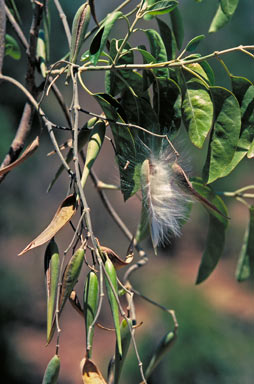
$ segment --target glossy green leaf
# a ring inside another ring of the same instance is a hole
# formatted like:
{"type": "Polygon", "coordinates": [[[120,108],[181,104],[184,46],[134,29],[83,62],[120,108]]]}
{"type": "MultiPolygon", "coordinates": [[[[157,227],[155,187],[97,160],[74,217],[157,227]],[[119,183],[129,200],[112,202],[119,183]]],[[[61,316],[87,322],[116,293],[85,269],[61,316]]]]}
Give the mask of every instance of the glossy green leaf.
{"type": "Polygon", "coordinates": [[[200,35],[195,37],[187,44],[186,48],[185,48],[187,52],[191,52],[195,51],[200,42],[205,38],[205,35],[200,35]]]}
{"type": "Polygon", "coordinates": [[[228,16],[222,11],[220,3],[218,7],[218,8],[209,28],[209,33],[213,33],[224,27],[229,21],[230,19],[231,18],[228,16]]]}
{"type": "Polygon", "coordinates": [[[86,3],[81,5],[79,9],[77,11],[74,18],[72,26],[71,44],[70,49],[70,55],[69,59],[71,63],[76,63],[77,57],[79,53],[81,47],[90,21],[91,15],[91,11],[90,6],[87,1],[86,3]]]}
{"type": "MultiPolygon", "coordinates": [[[[122,71],[118,71],[106,71],[105,76],[105,91],[111,95],[114,96],[118,95],[121,91],[127,87],[131,87],[135,86],[136,76],[136,72],[123,70],[122,71]]],[[[122,52],[122,56],[119,58],[118,63],[120,65],[126,65],[134,63],[134,55],[129,44],[127,42],[122,52]]],[[[113,61],[123,40],[112,39],[110,43],[110,56],[113,61]]]]}
{"type": "Polygon", "coordinates": [[[176,339],[176,333],[172,331],[169,331],[160,341],[156,349],[151,358],[147,368],[146,367],[145,376],[147,379],[152,373],[161,360],[165,354],[165,353],[169,351],[173,345],[176,339]]]}
{"type": "MultiPolygon", "coordinates": [[[[186,67],[190,69],[192,71],[201,76],[207,85],[208,86],[209,84],[209,80],[208,76],[206,72],[203,68],[199,63],[190,63],[192,64],[187,64],[186,67]]],[[[188,75],[186,72],[186,76],[188,77],[188,75]]],[[[194,75],[190,74],[191,77],[194,75]]]]}
{"type": "Polygon", "coordinates": [[[5,55],[8,56],[8,55],[12,57],[13,59],[18,60],[21,58],[21,51],[19,46],[17,42],[13,37],[8,34],[6,34],[5,37],[5,55]]]}
{"type": "Polygon", "coordinates": [[[171,60],[176,58],[176,45],[177,47],[176,39],[169,26],[162,20],[158,18],[157,21],[160,33],[160,35],[162,39],[166,50],[167,56],[167,60],[171,60]]]}
{"type": "Polygon", "coordinates": [[[79,275],[83,264],[85,251],[83,250],[85,249],[79,248],[74,254],[71,258],[65,269],[62,280],[62,286],[60,298],[59,303],[59,309],[60,313],[62,311],[64,306],[72,291],[78,280],[79,275]]]}
{"type": "MultiPolygon", "coordinates": [[[[157,63],[164,62],[168,61],[167,60],[167,52],[163,41],[160,35],[156,30],[152,29],[148,29],[144,31],[149,41],[151,53],[155,58],[157,63]]],[[[166,68],[163,68],[154,70],[154,72],[155,72],[157,76],[168,76],[168,69],[166,68]]]]}
{"type": "Polygon", "coordinates": [[[208,208],[206,208],[209,214],[209,225],[207,237],[205,250],[203,254],[201,263],[199,269],[196,284],[198,284],[202,282],[209,277],[215,268],[222,254],[224,248],[225,238],[225,234],[227,226],[228,221],[226,218],[228,215],[227,209],[223,201],[219,196],[215,194],[211,187],[203,184],[201,179],[192,180],[192,184],[196,191],[202,196],[212,203],[225,217],[219,214],[215,210],[211,210],[208,208]]]}
{"type": "Polygon", "coordinates": [[[210,88],[214,104],[214,124],[210,140],[206,162],[203,171],[203,177],[206,182],[210,183],[228,174],[228,167],[234,156],[236,150],[241,128],[241,112],[239,104],[235,96],[231,92],[224,88],[220,87],[212,87],[210,88]]]}
{"type": "Polygon", "coordinates": [[[243,281],[254,277],[254,206],[251,206],[249,210],[249,223],[245,233],[242,247],[237,266],[236,271],[236,279],[239,281],[243,281]]]}
{"type": "Polygon", "coordinates": [[[177,45],[177,47],[179,50],[181,49],[184,37],[184,29],[183,22],[180,10],[179,11],[179,7],[177,7],[173,9],[173,10],[170,14],[171,21],[172,25],[172,29],[174,34],[177,45]]]}
{"type": "Polygon", "coordinates": [[[179,1],[171,0],[161,0],[154,3],[155,4],[148,5],[144,13],[144,15],[147,15],[148,14],[153,16],[165,14],[170,12],[177,6],[178,2],[179,1]]]}
{"type": "Polygon", "coordinates": [[[84,188],[87,178],[94,163],[98,156],[102,146],[104,140],[106,128],[105,123],[102,121],[98,121],[95,125],[90,134],[87,147],[86,154],[86,159],[83,170],[82,174],[81,183],[82,187],[84,188]]]}
{"type": "Polygon", "coordinates": [[[162,77],[158,77],[156,82],[154,85],[154,98],[153,102],[154,108],[158,117],[161,128],[160,134],[167,134],[171,138],[177,133],[180,127],[181,123],[181,92],[179,87],[176,82],[169,78],[162,77]]]}
{"type": "Polygon", "coordinates": [[[239,0],[220,0],[221,9],[226,15],[231,17],[235,12],[239,2],[239,0]]]}
{"type": "Polygon", "coordinates": [[[59,356],[55,355],[49,362],[44,374],[42,384],[57,384],[60,368],[60,361],[59,356]]]}
{"type": "Polygon", "coordinates": [[[92,348],[94,329],[91,330],[89,336],[89,328],[93,322],[96,314],[98,305],[99,285],[97,276],[95,272],[90,271],[87,276],[85,285],[84,290],[84,312],[86,331],[86,342],[88,358],[91,358],[92,352],[92,348]],[[89,349],[88,347],[89,344],[89,349]]]}
{"type": "Polygon", "coordinates": [[[45,252],[44,261],[44,266],[46,279],[47,299],[47,341],[49,341],[50,333],[52,328],[57,294],[58,284],[59,271],[60,267],[60,261],[58,249],[57,245],[53,238],[48,245],[45,252]]]}
{"type": "Polygon", "coordinates": [[[251,144],[254,139],[254,87],[252,83],[247,79],[243,77],[231,76],[232,88],[233,92],[237,99],[240,105],[241,113],[241,127],[240,136],[237,145],[237,147],[232,160],[228,166],[226,170],[226,174],[232,173],[232,171],[240,162],[246,155],[251,148],[251,144]]]}
{"type": "Polygon", "coordinates": [[[107,16],[105,20],[94,37],[91,44],[90,49],[90,59],[92,63],[92,64],[96,65],[99,58],[103,50],[109,35],[114,25],[118,18],[122,16],[122,12],[118,11],[117,12],[113,12],[107,15],[107,16]]]}
{"type": "Polygon", "coordinates": [[[123,107],[111,96],[107,94],[96,94],[94,96],[102,108],[107,118],[110,119],[110,124],[114,139],[116,149],[116,153],[118,165],[120,173],[121,185],[121,190],[123,194],[125,200],[134,194],[139,189],[139,185],[136,186],[133,177],[135,173],[136,157],[136,149],[134,137],[135,133],[132,132],[129,127],[120,126],[114,123],[116,121],[125,122],[126,116],[123,107]],[[131,166],[125,166],[129,164],[131,166]]]}
{"type": "Polygon", "coordinates": [[[112,289],[113,286],[116,295],[118,291],[117,275],[114,266],[109,258],[108,257],[105,263],[105,270],[107,273],[108,279],[106,276],[105,282],[107,293],[107,295],[109,302],[112,314],[115,327],[116,336],[116,340],[119,356],[122,357],[122,351],[121,334],[120,329],[119,314],[119,310],[117,301],[114,293],[112,289]],[[111,283],[111,285],[108,280],[109,277],[109,279],[111,283]],[[111,286],[112,283],[112,288],[111,286]]]}
{"type": "Polygon", "coordinates": [[[131,336],[130,329],[132,326],[132,322],[129,318],[127,321],[123,319],[120,326],[121,337],[122,349],[122,354],[120,354],[118,349],[118,345],[116,342],[115,355],[115,361],[114,380],[114,384],[118,384],[119,382],[123,366],[125,362],[129,347],[131,339],[131,336]]]}
{"type": "Polygon", "coordinates": [[[188,130],[189,136],[193,144],[201,149],[212,125],[213,117],[213,105],[208,91],[199,81],[191,80],[186,83],[186,88],[185,92],[183,96],[182,107],[182,114],[184,123],[187,130],[188,130]]]}
{"type": "Polygon", "coordinates": [[[206,74],[208,81],[211,86],[214,86],[215,82],[215,76],[212,68],[208,62],[206,61],[202,61],[201,63],[200,61],[200,66],[202,67],[206,74]]]}

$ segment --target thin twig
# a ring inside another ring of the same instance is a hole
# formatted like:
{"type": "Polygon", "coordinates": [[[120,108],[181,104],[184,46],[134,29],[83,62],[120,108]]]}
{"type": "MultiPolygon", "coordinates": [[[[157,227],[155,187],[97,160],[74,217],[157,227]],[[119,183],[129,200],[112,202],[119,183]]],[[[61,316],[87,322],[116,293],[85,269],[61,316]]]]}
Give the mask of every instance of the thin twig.
{"type": "Polygon", "coordinates": [[[6,20],[5,4],[4,0],[0,0],[0,73],[2,73],[2,69],[4,57],[5,49],[5,38],[6,20]]]}
{"type": "Polygon", "coordinates": [[[55,5],[59,13],[59,16],[62,21],[62,22],[66,36],[69,48],[70,48],[71,42],[71,34],[68,22],[67,23],[67,18],[59,1],[58,0],[54,0],[55,5]]]}
{"type": "MultiPolygon", "coordinates": [[[[9,21],[16,33],[19,39],[26,51],[28,50],[29,44],[23,32],[16,21],[14,17],[7,6],[5,6],[6,15],[7,15],[9,21]]],[[[2,1],[4,0],[0,0],[2,1]]]]}

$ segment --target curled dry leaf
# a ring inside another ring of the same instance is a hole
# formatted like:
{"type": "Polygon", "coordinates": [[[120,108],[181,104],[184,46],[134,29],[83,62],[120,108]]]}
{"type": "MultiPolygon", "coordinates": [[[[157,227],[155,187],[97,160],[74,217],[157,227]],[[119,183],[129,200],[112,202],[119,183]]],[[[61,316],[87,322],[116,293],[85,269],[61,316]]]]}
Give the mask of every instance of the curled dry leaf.
{"type": "Polygon", "coordinates": [[[59,207],[55,215],[50,223],[44,231],[26,246],[24,250],[20,252],[18,256],[22,255],[28,251],[37,247],[44,244],[50,240],[69,222],[76,211],[76,196],[73,194],[65,198],[59,207]]]}
{"type": "Polygon", "coordinates": [[[39,145],[39,137],[37,136],[29,146],[25,149],[23,153],[17,160],[13,162],[9,165],[0,169],[0,176],[5,174],[10,171],[14,168],[21,164],[21,163],[31,156],[38,147],[39,145]]]}
{"type": "Polygon", "coordinates": [[[90,359],[84,358],[81,362],[80,367],[81,365],[81,372],[82,376],[83,384],[107,384],[102,375],[100,371],[96,366],[90,359]]]}
{"type": "Polygon", "coordinates": [[[114,266],[117,270],[131,263],[133,259],[134,255],[132,252],[127,255],[125,259],[126,260],[121,259],[113,250],[107,247],[101,246],[100,247],[101,251],[107,253],[108,256],[114,266]]]}

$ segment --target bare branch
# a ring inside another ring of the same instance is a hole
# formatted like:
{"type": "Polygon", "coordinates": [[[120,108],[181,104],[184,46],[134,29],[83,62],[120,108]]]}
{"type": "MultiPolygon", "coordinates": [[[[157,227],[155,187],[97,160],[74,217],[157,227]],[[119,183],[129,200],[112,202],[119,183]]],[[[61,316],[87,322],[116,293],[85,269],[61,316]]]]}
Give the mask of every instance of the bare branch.
{"type": "Polygon", "coordinates": [[[5,46],[5,35],[6,19],[5,8],[5,4],[4,0],[0,0],[0,73],[2,73],[2,69],[4,56],[5,46]]]}

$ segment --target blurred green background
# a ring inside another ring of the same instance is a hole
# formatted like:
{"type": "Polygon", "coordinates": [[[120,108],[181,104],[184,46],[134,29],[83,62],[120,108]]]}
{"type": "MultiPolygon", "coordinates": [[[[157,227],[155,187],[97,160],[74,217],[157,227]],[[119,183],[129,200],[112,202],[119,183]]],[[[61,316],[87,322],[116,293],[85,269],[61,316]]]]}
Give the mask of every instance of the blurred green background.
{"type": "MultiPolygon", "coordinates": [[[[247,209],[228,200],[231,220],[224,257],[211,279],[196,288],[194,283],[206,236],[207,218],[201,208],[195,205],[190,221],[184,228],[183,236],[161,252],[156,258],[151,254],[150,264],[133,276],[133,281],[140,291],[167,307],[175,309],[180,326],[178,340],[151,377],[149,383],[194,384],[209,383],[224,384],[252,384],[254,375],[253,360],[253,286],[238,284],[234,281],[234,270],[248,216],[247,209]]],[[[53,148],[45,131],[41,138],[41,145],[33,157],[9,174],[1,185],[0,194],[1,207],[0,228],[1,259],[0,266],[0,336],[1,378],[3,383],[41,383],[44,369],[54,352],[54,345],[45,348],[46,316],[46,305],[43,266],[44,246],[20,258],[16,256],[48,223],[66,192],[67,175],[63,175],[50,194],[46,194],[46,190],[59,164],[58,159],[45,157],[53,148]]],[[[189,0],[183,0],[180,4],[185,26],[185,44],[196,35],[205,34],[206,38],[200,45],[200,53],[206,53],[242,44],[254,44],[254,1],[242,0],[231,22],[216,34],[208,35],[208,28],[217,6],[217,1],[204,0],[200,3],[189,0]]],[[[60,352],[62,363],[59,383],[66,384],[79,382],[79,362],[84,354],[84,321],[68,307],[62,319],[63,334],[60,352]]],[[[137,299],[137,318],[144,323],[137,331],[139,349],[145,364],[157,342],[173,325],[167,317],[149,304],[137,299]]],[[[15,134],[25,101],[23,95],[9,84],[5,83],[0,86],[0,117],[1,125],[0,160],[4,157],[15,134]]],[[[103,208],[89,181],[87,195],[92,214],[95,233],[103,243],[123,255],[129,244],[103,208]]],[[[231,190],[253,182],[253,161],[243,161],[231,175],[214,185],[219,190],[231,190]]],[[[103,181],[117,183],[118,177],[111,146],[107,141],[94,168],[103,181]]],[[[51,58],[53,62],[65,55],[67,45],[61,22],[51,0],[52,23],[51,58]]],[[[94,356],[105,376],[107,362],[114,349],[112,334],[96,329],[94,356]]],[[[134,232],[139,215],[140,203],[134,198],[124,205],[119,193],[114,191],[109,197],[134,232]]],[[[233,74],[254,80],[253,59],[238,53],[224,57],[233,74]]],[[[23,48],[20,62],[6,56],[3,72],[24,82],[26,59],[23,48]]],[[[123,375],[123,383],[139,383],[137,364],[132,350],[123,375]]],[[[206,152],[187,148],[194,175],[200,175],[206,152]]],[[[53,122],[65,124],[58,106],[51,95],[43,104],[53,122]]],[[[22,28],[27,36],[31,20],[31,7],[27,2],[17,2],[22,21],[22,28]]],[[[116,7],[121,1],[94,2],[99,20],[116,7]]],[[[77,9],[83,1],[61,1],[70,24],[77,9]]],[[[86,83],[93,91],[103,91],[103,75],[89,75],[86,83]]],[[[213,59],[217,85],[229,86],[221,66],[213,59]]],[[[61,251],[65,250],[72,232],[67,227],[56,239],[61,251]]],[[[96,104],[80,95],[85,108],[100,113],[96,104]]],[[[60,79],[59,84],[69,105],[71,98],[71,92],[60,79]]],[[[110,325],[109,311],[104,309],[100,321],[110,325]]],[[[124,21],[114,31],[117,37],[123,37],[124,21]]],[[[144,42],[140,34],[138,40],[131,38],[132,45],[144,42]]],[[[67,135],[57,132],[58,141],[65,141],[67,135]]],[[[35,118],[32,136],[39,130],[38,122],[35,118]]],[[[15,33],[8,23],[7,32],[15,37],[15,33]]],[[[149,25],[154,28],[156,23],[152,20],[149,25]]],[[[150,243],[146,242],[146,249],[150,249],[150,243]]],[[[131,3],[125,10],[131,10],[131,3]]],[[[79,291],[83,289],[81,281],[79,291]]]]}

